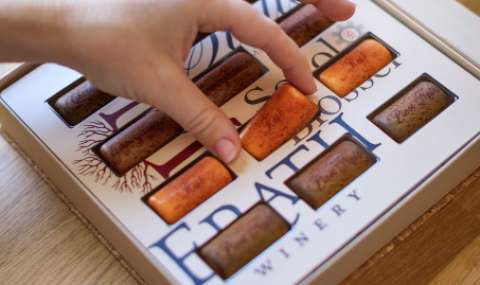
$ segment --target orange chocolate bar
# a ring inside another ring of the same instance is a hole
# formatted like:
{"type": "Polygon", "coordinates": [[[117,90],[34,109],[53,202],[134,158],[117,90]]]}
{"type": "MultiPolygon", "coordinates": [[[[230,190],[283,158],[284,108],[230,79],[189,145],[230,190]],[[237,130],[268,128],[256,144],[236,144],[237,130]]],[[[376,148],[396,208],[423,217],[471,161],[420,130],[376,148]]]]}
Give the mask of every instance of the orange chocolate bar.
{"type": "Polygon", "coordinates": [[[278,88],[278,89],[258,112],[249,122],[241,132],[240,137],[243,147],[257,160],[261,161],[287,141],[295,136],[297,132],[303,129],[315,115],[319,108],[316,104],[309,100],[305,95],[289,84],[285,83],[278,88]]]}
{"type": "Polygon", "coordinates": [[[102,145],[99,152],[103,158],[107,161],[117,174],[123,174],[138,163],[142,161],[163,146],[179,135],[183,131],[182,127],[163,112],[158,110],[151,110],[142,118],[128,127],[119,134],[106,142],[102,145]]]}
{"type": "Polygon", "coordinates": [[[354,90],[364,82],[374,75],[392,61],[392,57],[387,48],[375,40],[371,39],[366,39],[351,51],[321,73],[318,79],[327,87],[340,97],[344,97],[354,90]]]}
{"type": "Polygon", "coordinates": [[[379,127],[398,143],[401,143],[416,131],[426,124],[437,115],[449,106],[453,102],[453,98],[444,93],[441,89],[431,82],[421,82],[409,91],[387,108],[373,118],[373,123],[379,127]]]}
{"type": "Polygon", "coordinates": [[[217,67],[195,82],[198,88],[213,102],[220,107],[237,94],[242,91],[263,75],[264,73],[261,67],[255,58],[244,52],[238,52],[223,62],[217,67]]]}
{"type": "Polygon", "coordinates": [[[166,185],[148,199],[148,205],[168,224],[173,224],[190,212],[209,198],[229,184],[232,180],[231,174],[218,160],[213,157],[207,156],[198,162],[179,176],[166,185]]]}
{"type": "Polygon", "coordinates": [[[279,23],[280,27],[284,30],[286,34],[292,38],[299,47],[303,46],[305,44],[309,41],[332,25],[334,22],[324,15],[316,8],[312,5],[306,5],[301,8],[285,19],[279,23]]]}
{"type": "Polygon", "coordinates": [[[114,99],[115,97],[101,91],[92,85],[89,81],[85,81],[78,86],[61,97],[56,101],[55,106],[56,110],[72,127],[82,121],[114,99]]]}
{"type": "Polygon", "coordinates": [[[317,209],[363,173],[371,166],[375,163],[363,149],[355,143],[350,141],[344,141],[337,146],[320,159],[314,163],[289,183],[293,191],[308,204],[315,209],[317,209]]]}
{"type": "Polygon", "coordinates": [[[269,206],[265,204],[259,204],[252,209],[219,234],[212,240],[200,249],[199,254],[214,271],[223,279],[227,279],[275,242],[286,233],[290,230],[290,225],[277,213],[269,206]]]}

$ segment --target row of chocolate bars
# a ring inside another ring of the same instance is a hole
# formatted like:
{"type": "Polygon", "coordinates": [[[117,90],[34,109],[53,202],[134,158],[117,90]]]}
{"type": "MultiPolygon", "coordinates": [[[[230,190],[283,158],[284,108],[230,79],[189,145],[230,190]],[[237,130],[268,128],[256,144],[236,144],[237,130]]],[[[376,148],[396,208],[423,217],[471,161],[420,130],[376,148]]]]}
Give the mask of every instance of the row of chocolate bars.
{"type": "MultiPolygon", "coordinates": [[[[199,255],[222,278],[227,279],[290,230],[290,225],[267,204],[259,203],[198,250],[199,255]]],[[[289,83],[281,85],[252,119],[241,129],[240,136],[244,149],[260,162],[293,137],[308,124],[320,108],[289,83]]],[[[314,209],[318,208],[362,174],[376,162],[376,158],[354,140],[343,140],[331,146],[286,183],[295,193],[314,209]]],[[[235,176],[227,167],[211,155],[206,155],[154,190],[144,198],[149,207],[154,211],[169,225],[174,224],[234,180],[235,176]]],[[[371,121],[397,142],[401,143],[455,101],[456,97],[428,76],[423,76],[409,86],[390,101],[374,115],[371,121]]],[[[99,153],[117,175],[122,175],[183,132],[183,128],[161,111],[152,109],[136,122],[101,143],[99,153]]],[[[390,63],[397,54],[373,36],[357,42],[319,69],[317,79],[342,99],[390,63]]],[[[221,106],[265,74],[265,68],[251,55],[243,51],[233,53],[194,83],[217,105],[221,106]]],[[[115,98],[100,91],[86,81],[57,100],[54,109],[73,127],[115,98]]],[[[300,7],[279,23],[289,36],[301,47],[333,23],[310,5],[300,7]]]]}

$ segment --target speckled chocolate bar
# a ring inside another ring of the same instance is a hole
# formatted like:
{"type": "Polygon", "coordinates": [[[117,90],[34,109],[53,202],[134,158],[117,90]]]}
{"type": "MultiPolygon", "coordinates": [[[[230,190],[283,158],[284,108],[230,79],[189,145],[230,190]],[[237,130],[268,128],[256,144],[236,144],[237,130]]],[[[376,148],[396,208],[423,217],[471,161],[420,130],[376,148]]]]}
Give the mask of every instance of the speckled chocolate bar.
{"type": "Polygon", "coordinates": [[[142,161],[154,152],[177,136],[183,131],[182,127],[163,112],[158,110],[152,110],[146,114],[143,118],[128,127],[119,134],[106,142],[100,147],[100,154],[110,165],[114,169],[117,174],[123,174],[136,164],[142,161]]]}
{"type": "Polygon", "coordinates": [[[259,204],[252,209],[219,234],[212,240],[200,249],[199,253],[209,266],[221,277],[227,279],[275,242],[290,230],[290,225],[278,214],[269,206],[265,204],[259,204]]]}
{"type": "Polygon", "coordinates": [[[317,209],[372,166],[376,162],[358,145],[351,141],[344,141],[328,152],[327,154],[311,165],[289,183],[292,190],[308,204],[313,208],[317,209]]]}
{"type": "Polygon", "coordinates": [[[390,106],[374,117],[373,122],[393,139],[397,142],[401,143],[445,109],[455,100],[452,97],[446,94],[436,85],[430,82],[421,82],[409,91],[390,106]]]}
{"type": "Polygon", "coordinates": [[[279,23],[280,27],[284,30],[286,34],[292,38],[299,47],[303,46],[305,44],[309,41],[332,25],[334,22],[324,15],[316,8],[312,5],[305,5],[288,17],[279,23]]]}

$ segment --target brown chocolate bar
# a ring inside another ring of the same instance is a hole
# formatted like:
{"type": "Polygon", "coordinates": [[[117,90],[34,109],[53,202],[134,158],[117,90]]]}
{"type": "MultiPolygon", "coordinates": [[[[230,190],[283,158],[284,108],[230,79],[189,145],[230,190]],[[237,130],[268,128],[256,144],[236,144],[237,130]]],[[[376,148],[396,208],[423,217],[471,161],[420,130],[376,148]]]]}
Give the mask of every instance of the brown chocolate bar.
{"type": "Polygon", "coordinates": [[[308,204],[315,209],[317,209],[363,173],[376,162],[359,146],[355,143],[350,141],[344,141],[327,153],[327,154],[311,165],[289,183],[293,191],[308,204]]]}
{"type": "Polygon", "coordinates": [[[319,76],[319,80],[327,87],[340,97],[343,97],[347,95],[378,72],[384,67],[392,61],[392,57],[387,48],[375,40],[371,39],[366,39],[351,51],[325,70],[319,76]]]}
{"type": "Polygon", "coordinates": [[[73,126],[79,123],[114,99],[115,97],[101,91],[92,85],[89,81],[85,81],[78,86],[61,97],[56,101],[55,106],[56,111],[62,116],[69,125],[73,126]]]}
{"type": "Polygon", "coordinates": [[[259,204],[252,209],[219,234],[212,240],[200,249],[199,254],[205,261],[218,275],[224,279],[228,278],[265,250],[286,233],[290,230],[290,225],[277,213],[269,206],[265,204],[259,204]]]}
{"type": "Polygon", "coordinates": [[[294,137],[297,133],[305,127],[318,111],[319,107],[299,91],[289,84],[285,83],[279,87],[271,97],[265,104],[249,122],[241,132],[240,137],[243,147],[257,160],[261,161],[287,141],[294,137]]]}
{"type": "Polygon", "coordinates": [[[223,62],[217,67],[195,82],[198,88],[213,102],[220,107],[237,94],[242,91],[263,75],[264,73],[259,63],[253,57],[246,53],[242,52],[238,52],[223,62]]]}
{"type": "Polygon", "coordinates": [[[190,212],[202,203],[229,184],[232,180],[231,174],[217,159],[207,156],[202,159],[151,196],[148,198],[148,204],[167,224],[173,224],[190,212]]]}
{"type": "Polygon", "coordinates": [[[119,134],[114,137],[103,144],[100,149],[101,156],[107,161],[117,174],[123,174],[138,163],[142,161],[164,145],[176,137],[183,131],[182,127],[163,112],[158,110],[152,110],[139,120],[128,127],[119,134]]]}
{"type": "Polygon", "coordinates": [[[383,111],[374,117],[373,123],[379,127],[397,142],[401,143],[445,109],[454,101],[452,97],[444,93],[441,89],[431,82],[421,82],[383,111]]]}
{"type": "Polygon", "coordinates": [[[321,13],[312,5],[305,5],[288,17],[279,23],[280,27],[284,30],[286,34],[292,38],[299,47],[303,46],[305,44],[309,41],[332,25],[334,22],[327,17],[321,13]]]}

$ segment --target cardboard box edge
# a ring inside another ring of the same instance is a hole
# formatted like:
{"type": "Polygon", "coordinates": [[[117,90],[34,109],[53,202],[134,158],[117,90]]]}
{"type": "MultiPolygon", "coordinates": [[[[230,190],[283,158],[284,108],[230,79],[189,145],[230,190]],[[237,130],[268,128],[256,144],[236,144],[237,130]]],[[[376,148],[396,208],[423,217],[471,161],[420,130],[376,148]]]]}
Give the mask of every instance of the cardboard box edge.
{"type": "Polygon", "coordinates": [[[0,91],[2,91],[27,74],[32,71],[39,66],[40,66],[40,64],[28,63],[22,63],[22,64],[8,72],[2,77],[0,77],[0,91]]]}

